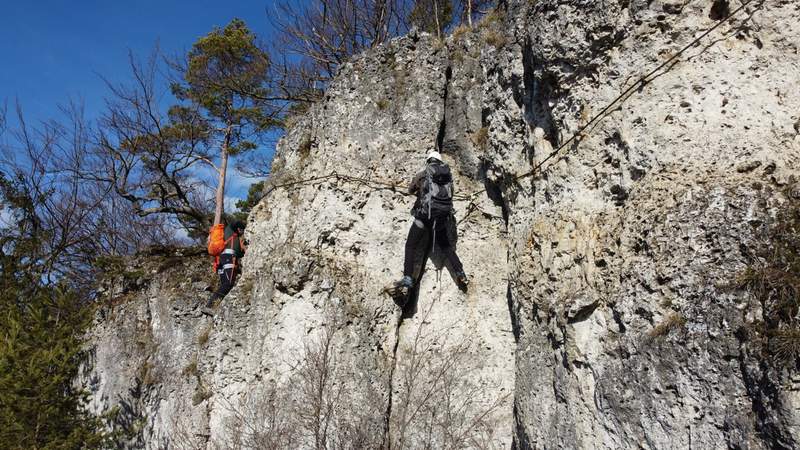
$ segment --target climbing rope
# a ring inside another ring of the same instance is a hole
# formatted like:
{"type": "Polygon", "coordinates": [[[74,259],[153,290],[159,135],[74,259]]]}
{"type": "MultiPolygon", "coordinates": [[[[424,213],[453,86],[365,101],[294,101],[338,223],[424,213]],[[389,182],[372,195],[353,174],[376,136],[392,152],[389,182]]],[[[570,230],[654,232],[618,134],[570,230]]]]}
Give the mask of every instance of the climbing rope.
{"type": "MultiPolygon", "coordinates": [[[[699,44],[699,42],[723,24],[727,22],[750,4],[759,2],[762,6],[765,0],[746,0],[741,5],[689,43],[665,61],[630,85],[593,117],[568,139],[551,152],[530,170],[522,174],[514,176],[511,180],[516,181],[532,176],[548,162],[571,144],[576,147],[586,135],[585,132],[606,117],[611,110],[624,102],[637,90],[641,92],[645,86],[654,80],[659,72],[666,67],[670,67],[677,64],[679,58],[690,48],[699,44]]],[[[299,185],[306,185],[333,179],[341,181],[363,185],[379,190],[388,190],[408,196],[415,195],[408,192],[401,183],[371,179],[341,174],[333,171],[325,175],[273,185],[261,196],[259,200],[263,199],[276,190],[288,188],[299,185]]],[[[470,201],[466,214],[459,224],[478,207],[475,203],[477,196],[486,192],[487,187],[467,194],[453,196],[454,199],[470,201]]]]}
{"type": "Polygon", "coordinates": [[[440,304],[441,302],[441,297],[442,293],[441,284],[441,277],[442,269],[440,268],[438,269],[437,270],[437,293],[438,291],[437,300],[440,304]]]}
{"type": "MultiPolygon", "coordinates": [[[[402,183],[379,180],[340,174],[336,170],[327,174],[300,180],[291,181],[284,183],[271,185],[269,189],[258,199],[260,200],[268,196],[274,191],[278,189],[284,189],[296,186],[308,185],[321,182],[328,180],[337,180],[371,187],[376,190],[387,190],[407,196],[415,196],[415,194],[408,192],[406,184],[402,183]]],[[[462,200],[470,200],[473,194],[455,194],[452,198],[462,200]]]]}
{"type": "MultiPolygon", "coordinates": [[[[673,66],[679,62],[678,58],[684,54],[688,49],[699,44],[699,42],[723,24],[727,22],[751,3],[760,2],[759,9],[765,0],[747,0],[721,20],[694,39],[665,61],[650,71],[624,90],[601,110],[598,114],[594,116],[567,140],[547,155],[543,160],[538,163],[529,171],[513,177],[511,181],[515,181],[532,176],[543,167],[546,163],[557,155],[571,143],[575,148],[585,136],[586,130],[592,128],[608,115],[611,110],[625,102],[637,89],[640,93],[645,86],[654,80],[662,69],[673,66]]],[[[469,202],[465,216],[458,223],[466,220],[471,213],[477,209],[476,196],[486,192],[486,188],[468,194],[469,202]]]]}
{"type": "Polygon", "coordinates": [[[359,184],[375,188],[376,190],[385,189],[400,193],[404,195],[413,195],[404,190],[397,190],[401,187],[401,183],[393,183],[380,180],[370,179],[340,174],[335,171],[328,173],[328,174],[289,182],[271,185],[269,189],[259,198],[262,199],[268,196],[277,189],[283,189],[295,186],[312,184],[332,179],[359,184]]]}

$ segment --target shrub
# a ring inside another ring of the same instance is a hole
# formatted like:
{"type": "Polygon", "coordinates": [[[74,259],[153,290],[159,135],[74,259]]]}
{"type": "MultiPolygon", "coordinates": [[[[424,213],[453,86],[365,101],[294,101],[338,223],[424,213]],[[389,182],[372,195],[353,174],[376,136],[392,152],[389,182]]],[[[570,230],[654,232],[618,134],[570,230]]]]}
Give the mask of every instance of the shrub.
{"type": "Polygon", "coordinates": [[[197,376],[198,372],[198,361],[195,355],[190,362],[186,365],[182,371],[182,375],[189,377],[197,376]]]}
{"type": "Polygon", "coordinates": [[[771,353],[780,361],[795,361],[800,355],[800,330],[794,326],[774,331],[773,335],[769,341],[769,348],[771,353]]]}
{"type": "Polygon", "coordinates": [[[198,345],[200,346],[204,346],[208,341],[212,330],[212,327],[213,326],[209,325],[203,329],[199,334],[197,338],[198,345]]]}
{"type": "Polygon", "coordinates": [[[462,24],[455,28],[452,32],[452,36],[454,41],[460,40],[462,38],[469,32],[471,28],[466,24],[462,24]]]}
{"type": "Polygon", "coordinates": [[[149,360],[145,360],[141,365],[138,370],[136,375],[136,379],[140,382],[142,386],[149,387],[157,384],[160,380],[156,373],[155,366],[149,360]]]}
{"type": "Polygon", "coordinates": [[[647,333],[650,338],[655,338],[665,336],[674,330],[684,327],[687,321],[685,317],[680,313],[676,312],[671,314],[647,333]]]}
{"type": "Polygon", "coordinates": [[[489,142],[489,131],[488,127],[482,127],[471,135],[471,139],[474,145],[480,149],[485,151],[487,149],[489,142]]]}
{"type": "Polygon", "coordinates": [[[764,322],[758,327],[753,327],[752,331],[764,337],[764,353],[779,362],[787,364],[796,364],[800,353],[800,281],[800,201],[796,192],[790,190],[786,194],[787,201],[783,204],[772,224],[768,224],[765,238],[757,247],[751,265],[736,276],[736,286],[747,291],[760,303],[764,322]]]}
{"type": "Polygon", "coordinates": [[[489,45],[499,49],[504,47],[508,42],[506,36],[500,32],[492,29],[490,29],[484,32],[484,36],[485,42],[489,45]]]}
{"type": "MultiPolygon", "coordinates": [[[[391,448],[492,448],[493,424],[492,417],[499,408],[506,406],[507,394],[488,399],[478,373],[482,363],[473,357],[474,344],[467,333],[456,339],[453,327],[429,333],[424,318],[411,339],[393,359],[389,354],[388,361],[375,360],[373,373],[392,374],[390,381],[339,361],[342,327],[341,318],[330,312],[315,339],[309,339],[287,373],[274,375],[279,381],[272,379],[255,389],[248,391],[245,397],[234,405],[223,399],[219,400],[227,412],[225,421],[226,435],[235,438],[235,442],[211,443],[212,448],[241,449],[259,448],[282,449],[307,448],[327,449],[340,448],[386,448],[391,440],[391,448]],[[393,389],[391,420],[387,419],[386,389],[393,389]]],[[[172,444],[177,448],[198,448],[192,423],[176,423],[172,444]]],[[[211,396],[210,391],[199,382],[192,402],[197,405],[211,396]]]]}
{"type": "Polygon", "coordinates": [[[480,29],[491,27],[491,26],[500,24],[504,19],[505,21],[506,14],[504,9],[494,8],[487,14],[482,18],[478,25],[480,29]]]}

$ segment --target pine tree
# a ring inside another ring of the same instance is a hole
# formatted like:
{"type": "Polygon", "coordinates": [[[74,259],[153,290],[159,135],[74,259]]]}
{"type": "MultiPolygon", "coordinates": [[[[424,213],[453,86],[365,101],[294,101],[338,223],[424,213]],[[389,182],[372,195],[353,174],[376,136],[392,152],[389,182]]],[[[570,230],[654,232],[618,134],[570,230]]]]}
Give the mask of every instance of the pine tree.
{"type": "Polygon", "coordinates": [[[253,139],[260,133],[280,125],[274,110],[275,104],[267,89],[270,63],[269,55],[258,46],[254,35],[241,19],[234,19],[223,29],[216,29],[196,42],[187,56],[187,65],[182,71],[183,81],[172,85],[173,93],[185,103],[172,108],[170,115],[176,129],[181,129],[184,125],[194,127],[199,122],[205,123],[206,139],[218,142],[219,150],[219,163],[215,165],[218,175],[214,224],[221,222],[224,206],[225,180],[229,157],[257,148],[253,139]]]}
{"type": "Polygon", "coordinates": [[[240,210],[232,215],[232,219],[246,222],[250,212],[258,203],[262,199],[265,182],[263,181],[259,181],[251,184],[249,187],[246,199],[237,201],[236,207],[240,210]]]}
{"type": "Polygon", "coordinates": [[[83,336],[91,320],[91,311],[64,282],[59,286],[44,285],[41,264],[41,229],[38,225],[35,204],[25,193],[0,173],[0,205],[12,211],[17,221],[16,227],[0,229],[0,311],[0,444],[6,448],[45,449],[69,449],[100,448],[104,441],[100,420],[89,415],[83,407],[88,395],[73,384],[85,357],[83,336]]]}

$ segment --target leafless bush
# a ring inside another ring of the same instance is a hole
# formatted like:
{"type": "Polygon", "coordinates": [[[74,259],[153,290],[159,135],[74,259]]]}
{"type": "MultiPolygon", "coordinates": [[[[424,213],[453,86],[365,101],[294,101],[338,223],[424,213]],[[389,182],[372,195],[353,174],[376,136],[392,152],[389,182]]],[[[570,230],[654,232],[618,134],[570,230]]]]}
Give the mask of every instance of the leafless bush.
{"type": "MultiPolygon", "coordinates": [[[[376,362],[376,368],[357,370],[339,357],[342,350],[342,328],[334,316],[330,315],[316,337],[304,345],[302,353],[286,373],[251,390],[240,401],[220,400],[227,417],[223,434],[225,442],[211,442],[219,448],[271,450],[305,448],[321,450],[386,448],[390,442],[393,449],[424,448],[474,448],[493,449],[494,414],[505,405],[508,395],[487,396],[485,384],[480,381],[480,364],[475,362],[475,345],[467,337],[458,337],[454,327],[446,327],[435,333],[428,333],[423,319],[408,347],[385,367],[376,362]],[[397,364],[393,382],[389,380],[390,364],[397,364]],[[390,408],[388,394],[394,390],[390,408]]],[[[184,431],[180,434],[189,448],[203,438],[202,433],[184,431]]]]}
{"type": "Polygon", "coordinates": [[[647,337],[651,340],[656,338],[665,336],[674,330],[678,330],[686,325],[687,321],[684,315],[678,312],[673,312],[653,328],[647,332],[647,337]]]}
{"type": "Polygon", "coordinates": [[[352,56],[366,49],[377,46],[391,38],[406,33],[408,26],[406,19],[409,1],[403,0],[317,0],[309,2],[298,2],[283,0],[275,3],[274,10],[267,10],[268,16],[274,28],[278,30],[278,40],[275,53],[296,55],[306,63],[296,68],[301,78],[309,79],[313,82],[325,83],[331,80],[340,66],[352,56]]]}
{"type": "Polygon", "coordinates": [[[305,2],[281,0],[271,9],[267,10],[268,19],[277,31],[277,38],[271,51],[275,65],[283,75],[276,73],[273,79],[286,81],[278,84],[287,88],[282,90],[287,98],[309,101],[319,98],[319,93],[336,74],[339,68],[354,55],[387,42],[391,38],[403,35],[413,26],[440,36],[451,26],[465,23],[471,26],[473,20],[485,14],[494,0],[316,0],[305,2]]]}
{"type": "Polygon", "coordinates": [[[290,409],[301,435],[301,441],[305,446],[321,449],[356,448],[377,448],[381,444],[383,425],[383,398],[372,385],[373,379],[380,378],[361,374],[349,367],[337,357],[338,353],[334,346],[339,323],[334,314],[330,314],[317,340],[304,345],[304,354],[292,370],[287,389],[294,400],[290,409]]]}
{"type": "Polygon", "coordinates": [[[173,229],[164,217],[140,217],[127,201],[112,195],[109,186],[93,183],[79,175],[83,172],[103,172],[103,166],[94,164],[91,151],[94,131],[84,118],[81,105],[74,103],[61,108],[64,120],[28,125],[21,107],[17,106],[17,125],[9,131],[8,138],[0,142],[0,177],[13,181],[31,200],[29,214],[37,219],[29,223],[38,230],[10,227],[3,231],[13,239],[14,233],[33,233],[45,238],[42,248],[41,260],[42,278],[50,281],[67,280],[74,285],[83,287],[92,284],[94,277],[91,266],[96,257],[131,254],[155,243],[165,245],[178,242],[173,229]]]}
{"type": "Polygon", "coordinates": [[[317,339],[304,345],[303,353],[283,380],[268,382],[251,392],[241,401],[235,405],[229,401],[225,401],[224,408],[228,416],[225,427],[226,442],[223,447],[229,449],[259,449],[270,450],[304,448],[327,449],[344,449],[379,448],[382,440],[383,423],[381,394],[370,388],[368,379],[346,369],[335,357],[334,342],[337,322],[331,321],[325,324],[317,339]]]}
{"type": "Polygon", "coordinates": [[[208,440],[208,436],[205,428],[200,429],[198,424],[191,423],[185,417],[177,416],[171,417],[171,426],[172,432],[170,436],[162,439],[159,448],[168,448],[178,450],[195,450],[205,448],[208,440]]]}
{"type": "Polygon", "coordinates": [[[475,360],[475,345],[467,335],[459,336],[454,327],[443,327],[439,332],[427,334],[422,331],[433,304],[426,311],[414,336],[413,342],[399,360],[395,375],[399,382],[399,398],[393,399],[393,404],[390,432],[393,449],[416,448],[445,448],[450,449],[473,448],[492,448],[493,428],[492,416],[504,403],[509,394],[490,398],[485,395],[486,388],[479,378],[480,365],[475,360]]]}
{"type": "Polygon", "coordinates": [[[774,219],[770,218],[754,249],[752,260],[745,270],[735,275],[734,286],[747,291],[761,306],[762,318],[750,328],[756,338],[761,336],[766,355],[770,355],[777,364],[798,367],[800,363],[800,298],[800,198],[794,190],[788,188],[784,194],[786,199],[774,219]]]}
{"type": "Polygon", "coordinates": [[[254,449],[273,450],[297,448],[299,441],[298,431],[289,411],[282,408],[291,403],[292,399],[287,397],[286,389],[278,389],[275,384],[270,383],[260,391],[255,392],[244,399],[238,408],[228,404],[225,409],[231,414],[226,423],[226,435],[232,438],[234,442],[228,442],[228,448],[233,450],[246,449],[254,449]]]}
{"type": "Polygon", "coordinates": [[[198,115],[183,117],[181,127],[173,127],[172,119],[159,104],[166,91],[164,86],[168,80],[160,78],[160,52],[156,48],[147,60],[141,61],[130,54],[129,63],[133,82],[126,84],[106,83],[110,91],[106,109],[99,123],[97,143],[90,151],[92,165],[83,168],[78,173],[81,178],[110,187],[119,197],[128,201],[140,216],[172,215],[190,228],[205,233],[212,208],[207,194],[213,189],[209,180],[199,176],[200,169],[205,167],[212,171],[215,150],[208,138],[204,119],[198,115]]]}

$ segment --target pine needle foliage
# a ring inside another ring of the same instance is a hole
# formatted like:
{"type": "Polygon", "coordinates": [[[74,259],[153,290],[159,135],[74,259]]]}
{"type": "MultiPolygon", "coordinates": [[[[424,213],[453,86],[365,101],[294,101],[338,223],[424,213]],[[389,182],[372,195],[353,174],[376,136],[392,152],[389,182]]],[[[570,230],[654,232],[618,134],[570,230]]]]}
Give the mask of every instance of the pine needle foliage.
{"type": "Polygon", "coordinates": [[[249,185],[247,197],[245,199],[237,201],[236,206],[239,211],[232,214],[232,220],[239,220],[246,222],[249,214],[262,198],[265,184],[264,180],[249,185]]]}
{"type": "Polygon", "coordinates": [[[256,149],[260,135],[271,129],[280,128],[284,105],[269,89],[271,57],[258,44],[255,36],[241,19],[233,19],[224,29],[218,28],[196,41],[186,57],[185,64],[178,65],[182,79],[172,84],[172,93],[182,102],[170,108],[170,116],[176,129],[193,128],[196,123],[203,123],[204,139],[219,148],[218,164],[213,164],[219,175],[213,224],[219,223],[223,214],[225,180],[229,156],[234,156],[256,149]]]}
{"type": "MultiPolygon", "coordinates": [[[[270,61],[269,55],[258,46],[255,36],[241,19],[234,19],[224,28],[214,30],[194,43],[186,58],[186,65],[180,70],[183,80],[172,84],[172,90],[177,98],[186,102],[182,105],[173,107],[176,119],[181,119],[183,113],[190,120],[198,113],[209,126],[208,133],[223,133],[228,129],[233,129],[227,151],[232,155],[255,148],[256,144],[250,139],[259,133],[281,124],[276,117],[280,111],[280,105],[273,104],[272,94],[268,88],[270,61]]],[[[176,120],[174,124],[178,126],[185,120],[176,120]]]]}
{"type": "Polygon", "coordinates": [[[0,447],[19,449],[74,449],[99,448],[105,443],[100,419],[92,417],[83,407],[88,395],[73,383],[86,356],[83,345],[84,333],[91,320],[91,311],[65,283],[47,285],[43,283],[40,249],[42,241],[35,214],[35,203],[14,182],[7,180],[0,172],[0,206],[9,209],[17,220],[16,226],[0,230],[0,312],[0,447]]]}

